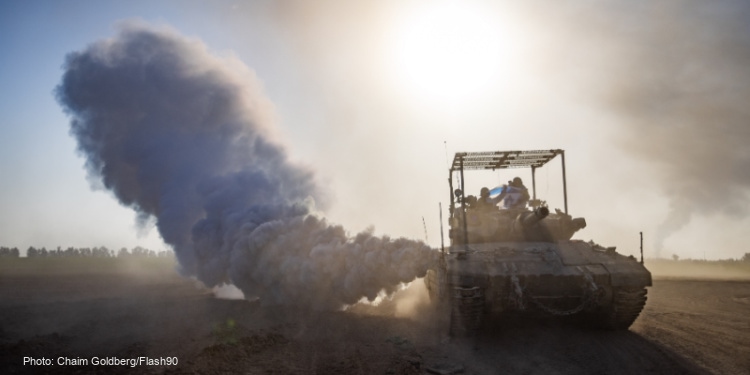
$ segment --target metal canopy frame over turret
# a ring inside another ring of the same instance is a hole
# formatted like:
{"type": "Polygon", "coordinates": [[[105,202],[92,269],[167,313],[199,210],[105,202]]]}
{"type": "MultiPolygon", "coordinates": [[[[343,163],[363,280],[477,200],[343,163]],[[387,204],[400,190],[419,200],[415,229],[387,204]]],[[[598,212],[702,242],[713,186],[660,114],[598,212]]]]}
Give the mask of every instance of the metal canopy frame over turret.
{"type": "MultiPolygon", "coordinates": [[[[464,170],[492,170],[514,168],[531,168],[532,174],[532,183],[533,199],[536,199],[536,190],[535,173],[536,169],[543,166],[558,155],[561,155],[562,167],[563,188],[564,202],[564,212],[568,215],[565,161],[565,154],[563,149],[551,149],[547,150],[529,150],[474,152],[457,152],[452,163],[449,174],[449,184],[451,191],[451,208],[454,208],[453,191],[453,172],[460,172],[461,193],[463,196],[464,188],[464,170]]],[[[462,206],[465,204],[462,198],[462,206]]]]}

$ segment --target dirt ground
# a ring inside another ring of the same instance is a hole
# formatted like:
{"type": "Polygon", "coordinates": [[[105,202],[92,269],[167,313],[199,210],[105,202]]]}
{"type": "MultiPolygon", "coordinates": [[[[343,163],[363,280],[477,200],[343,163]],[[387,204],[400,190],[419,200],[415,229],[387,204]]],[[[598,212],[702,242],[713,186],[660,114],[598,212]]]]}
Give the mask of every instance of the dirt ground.
{"type": "Polygon", "coordinates": [[[178,275],[169,266],[144,266],[136,262],[125,266],[86,264],[84,268],[60,270],[62,266],[31,266],[18,263],[0,267],[0,373],[129,373],[208,374],[241,373],[252,374],[552,374],[750,374],[750,281],[657,279],[650,290],[646,309],[628,332],[613,333],[589,330],[552,319],[523,319],[515,316],[485,325],[475,339],[447,340],[434,329],[427,297],[420,282],[377,306],[357,305],[344,312],[317,312],[278,307],[263,307],[256,301],[218,299],[213,293],[178,275]],[[157,358],[177,357],[177,365],[92,365],[93,358],[157,358]],[[50,360],[53,365],[23,365],[24,357],[50,360]],[[57,365],[58,360],[87,359],[88,365],[57,365]]]}

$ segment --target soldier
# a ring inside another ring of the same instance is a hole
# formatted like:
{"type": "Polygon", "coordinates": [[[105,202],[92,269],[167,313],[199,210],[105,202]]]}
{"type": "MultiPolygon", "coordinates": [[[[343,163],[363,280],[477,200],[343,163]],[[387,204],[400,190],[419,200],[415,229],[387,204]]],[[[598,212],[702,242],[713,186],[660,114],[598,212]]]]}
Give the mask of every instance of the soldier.
{"type": "Polygon", "coordinates": [[[497,197],[494,199],[503,200],[505,209],[524,208],[530,198],[528,190],[524,185],[520,177],[515,177],[503,190],[503,192],[497,197]]]}
{"type": "Polygon", "coordinates": [[[477,201],[477,207],[479,208],[486,209],[495,208],[498,203],[502,200],[502,194],[494,198],[490,197],[490,191],[487,187],[483,187],[480,191],[480,196],[477,201]]]}

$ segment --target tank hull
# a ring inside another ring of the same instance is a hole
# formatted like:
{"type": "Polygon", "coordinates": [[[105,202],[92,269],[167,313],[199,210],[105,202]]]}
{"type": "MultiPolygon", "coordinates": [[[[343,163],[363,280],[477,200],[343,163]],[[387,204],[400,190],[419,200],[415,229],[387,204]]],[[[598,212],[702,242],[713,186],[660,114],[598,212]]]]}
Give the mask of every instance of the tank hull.
{"type": "Polygon", "coordinates": [[[505,242],[458,245],[452,246],[428,272],[425,280],[431,297],[447,314],[452,334],[467,334],[478,328],[482,320],[508,312],[537,313],[559,316],[578,315],[591,315],[591,324],[610,329],[627,329],[639,314],[646,300],[645,287],[652,285],[651,274],[644,266],[632,257],[627,257],[607,248],[577,240],[553,242],[505,242]]]}

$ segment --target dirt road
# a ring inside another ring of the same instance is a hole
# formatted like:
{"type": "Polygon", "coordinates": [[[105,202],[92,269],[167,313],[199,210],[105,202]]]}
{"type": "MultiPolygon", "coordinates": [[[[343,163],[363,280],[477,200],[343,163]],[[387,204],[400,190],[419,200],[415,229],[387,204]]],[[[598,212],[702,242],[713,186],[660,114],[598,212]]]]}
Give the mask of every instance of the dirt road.
{"type": "Polygon", "coordinates": [[[441,373],[485,374],[656,374],[686,373],[750,374],[750,281],[727,281],[656,280],[644,312],[629,332],[613,333],[585,330],[554,320],[533,320],[514,318],[486,325],[476,339],[447,341],[429,324],[429,310],[419,284],[378,306],[358,305],[344,312],[314,312],[278,307],[263,307],[257,302],[220,299],[167,269],[134,272],[0,272],[0,367],[3,373],[239,373],[262,374],[418,374],[441,373]],[[111,366],[92,364],[93,359],[148,357],[152,359],[177,358],[177,366],[143,364],[111,366]],[[23,365],[24,357],[50,359],[52,366],[23,365]],[[85,360],[88,364],[58,365],[59,360],[85,360]]]}

